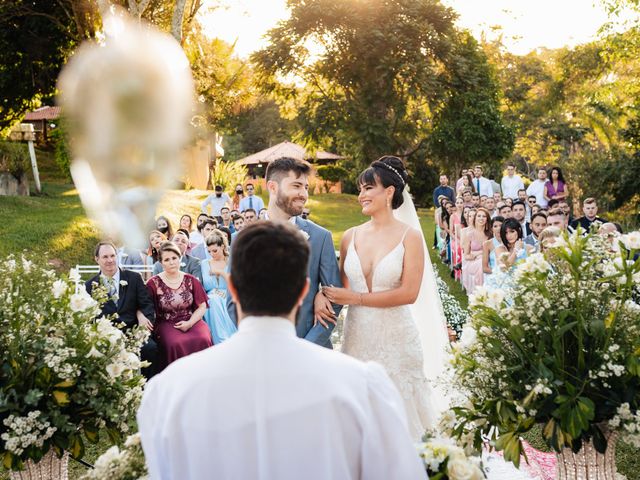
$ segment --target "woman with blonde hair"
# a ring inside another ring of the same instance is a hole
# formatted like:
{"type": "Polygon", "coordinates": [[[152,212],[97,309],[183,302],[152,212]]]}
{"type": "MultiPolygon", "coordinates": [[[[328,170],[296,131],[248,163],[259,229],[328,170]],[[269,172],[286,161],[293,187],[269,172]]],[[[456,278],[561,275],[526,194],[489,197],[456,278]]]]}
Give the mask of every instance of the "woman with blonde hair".
{"type": "Polygon", "coordinates": [[[207,293],[209,301],[209,306],[204,316],[204,320],[210,328],[213,343],[218,344],[232,336],[238,329],[231,319],[226,306],[229,293],[227,286],[229,248],[227,235],[216,228],[210,235],[205,238],[205,245],[210,258],[202,261],[201,266],[203,285],[207,293]]]}

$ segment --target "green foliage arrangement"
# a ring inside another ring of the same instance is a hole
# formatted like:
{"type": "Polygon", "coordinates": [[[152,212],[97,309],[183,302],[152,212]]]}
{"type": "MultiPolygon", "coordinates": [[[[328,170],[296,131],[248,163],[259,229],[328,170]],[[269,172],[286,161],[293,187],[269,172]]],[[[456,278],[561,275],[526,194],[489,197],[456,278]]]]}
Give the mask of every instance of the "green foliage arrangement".
{"type": "Polygon", "coordinates": [[[19,471],[27,460],[38,461],[51,449],[60,456],[67,450],[76,459],[82,458],[85,450],[83,438],[92,443],[98,443],[100,432],[105,430],[113,443],[120,443],[122,433],[128,432],[135,424],[135,416],[142,394],[144,379],[139,372],[140,365],[139,350],[149,333],[137,328],[126,335],[112,324],[109,318],[94,319],[100,311],[99,303],[107,300],[106,288],[97,286],[95,299],[88,295],[82,286],[76,294],[74,289],[79,277],[76,271],[59,279],[54,271],[41,267],[25,257],[10,256],[0,261],[4,279],[0,289],[0,385],[0,457],[5,468],[19,471]]]}
{"type": "Polygon", "coordinates": [[[212,168],[211,175],[211,182],[213,186],[217,185],[221,185],[225,191],[230,191],[238,184],[243,184],[248,172],[247,168],[243,165],[233,162],[226,162],[219,158],[217,158],[212,168]]]}
{"type": "Polygon", "coordinates": [[[456,386],[465,393],[466,400],[454,409],[456,419],[447,419],[449,433],[479,449],[488,436],[495,448],[504,452],[504,457],[518,466],[523,449],[520,436],[537,424],[541,424],[545,442],[557,452],[567,447],[577,452],[585,441],[592,441],[595,448],[602,453],[607,449],[607,435],[614,430],[620,430],[630,443],[640,447],[640,306],[637,302],[637,290],[640,283],[640,259],[633,257],[640,249],[640,232],[629,233],[614,243],[596,234],[585,235],[580,231],[560,239],[547,252],[529,256],[514,272],[515,280],[510,291],[479,289],[470,301],[472,317],[455,352],[454,362],[456,386]]]}
{"type": "Polygon", "coordinates": [[[16,179],[20,180],[30,167],[30,162],[28,150],[26,145],[18,142],[0,141],[0,171],[5,171],[11,173],[16,179]]]}

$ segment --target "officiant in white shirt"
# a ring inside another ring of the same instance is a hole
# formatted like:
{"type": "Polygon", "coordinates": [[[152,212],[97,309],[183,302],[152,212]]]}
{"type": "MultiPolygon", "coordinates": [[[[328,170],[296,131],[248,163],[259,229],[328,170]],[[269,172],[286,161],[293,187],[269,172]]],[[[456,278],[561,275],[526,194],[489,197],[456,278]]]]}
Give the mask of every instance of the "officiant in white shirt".
{"type": "Polygon", "coordinates": [[[235,242],[228,287],[238,307],[239,331],[226,342],[177,360],[147,385],[138,415],[138,423],[151,479],[328,480],[357,479],[376,480],[428,478],[410,437],[402,400],[394,385],[380,365],[362,362],[298,338],[295,331],[295,315],[308,290],[307,267],[309,248],[307,240],[290,224],[275,221],[254,223],[239,234],[235,242]],[[255,269],[255,258],[261,258],[260,268],[255,269]]]}

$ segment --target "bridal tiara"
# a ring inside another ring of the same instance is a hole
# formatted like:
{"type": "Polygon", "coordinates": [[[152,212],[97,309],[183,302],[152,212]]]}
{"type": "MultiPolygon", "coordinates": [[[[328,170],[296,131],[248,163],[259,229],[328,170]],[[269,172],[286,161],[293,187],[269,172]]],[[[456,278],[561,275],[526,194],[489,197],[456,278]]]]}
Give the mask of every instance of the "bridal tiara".
{"type": "Polygon", "coordinates": [[[403,185],[405,185],[405,181],[401,174],[400,174],[398,170],[391,166],[385,163],[381,162],[377,162],[378,164],[383,166],[387,169],[391,171],[397,175],[400,179],[403,185]]]}

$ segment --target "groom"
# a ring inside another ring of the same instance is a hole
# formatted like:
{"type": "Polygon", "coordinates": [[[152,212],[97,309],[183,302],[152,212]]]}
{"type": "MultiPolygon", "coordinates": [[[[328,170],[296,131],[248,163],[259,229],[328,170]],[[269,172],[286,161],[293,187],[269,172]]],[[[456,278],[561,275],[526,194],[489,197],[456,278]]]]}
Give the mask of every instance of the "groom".
{"type": "MultiPolygon", "coordinates": [[[[269,195],[269,202],[267,210],[267,219],[290,222],[298,228],[308,240],[311,250],[308,271],[310,282],[310,288],[298,313],[296,328],[297,336],[328,348],[332,348],[330,337],[336,322],[336,318],[340,311],[342,305],[332,305],[322,294],[318,294],[320,285],[327,286],[341,286],[342,284],[331,233],[327,230],[300,216],[308,199],[308,178],[311,169],[307,163],[292,158],[282,157],[268,164],[266,175],[266,182],[269,195]]],[[[236,319],[236,310],[229,295],[228,308],[232,320],[236,319]]]]}

